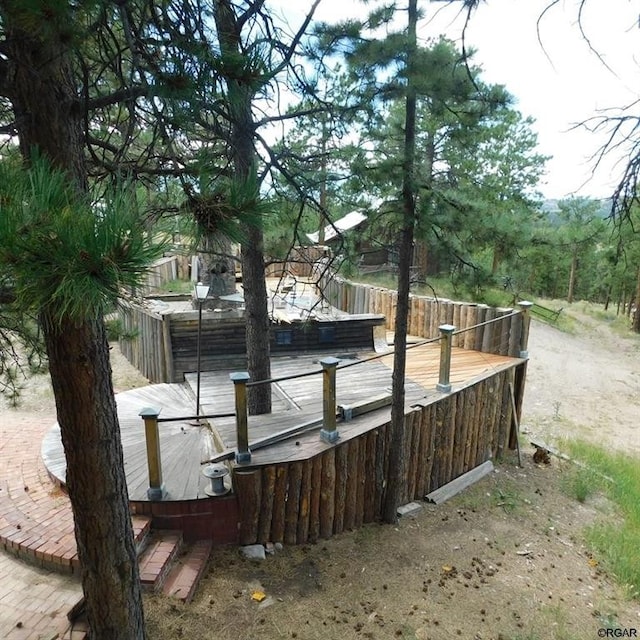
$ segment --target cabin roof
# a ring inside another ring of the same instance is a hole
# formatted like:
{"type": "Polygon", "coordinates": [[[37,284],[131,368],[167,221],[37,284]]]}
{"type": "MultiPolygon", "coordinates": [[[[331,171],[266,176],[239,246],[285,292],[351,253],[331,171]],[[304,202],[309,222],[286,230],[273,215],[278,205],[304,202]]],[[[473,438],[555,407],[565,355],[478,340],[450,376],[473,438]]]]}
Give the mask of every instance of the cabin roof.
{"type": "MultiPolygon", "coordinates": [[[[359,211],[352,211],[343,217],[324,227],[324,240],[329,241],[343,234],[344,232],[355,228],[367,219],[367,215],[359,211]]],[[[319,240],[319,232],[315,232],[313,233],[308,233],[307,236],[312,243],[317,244],[319,240]]]]}

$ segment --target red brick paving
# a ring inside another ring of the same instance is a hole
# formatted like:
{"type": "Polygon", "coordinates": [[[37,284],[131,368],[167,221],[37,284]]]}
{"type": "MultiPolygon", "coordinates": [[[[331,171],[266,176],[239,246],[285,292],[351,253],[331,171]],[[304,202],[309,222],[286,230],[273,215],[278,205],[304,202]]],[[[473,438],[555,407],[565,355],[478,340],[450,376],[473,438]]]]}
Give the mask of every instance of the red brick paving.
{"type": "MultiPolygon", "coordinates": [[[[40,456],[40,444],[45,433],[52,426],[53,418],[44,415],[41,420],[25,422],[19,429],[9,427],[6,423],[0,424],[0,546],[5,552],[0,554],[0,637],[10,640],[54,640],[70,629],[66,614],[82,596],[80,584],[71,574],[78,568],[72,513],[68,497],[50,479],[40,456]],[[29,565],[14,557],[29,560],[29,565]]],[[[133,516],[134,533],[139,536],[148,530],[150,521],[146,517],[133,516]]],[[[79,632],[67,637],[84,637],[79,632]]]]}
{"type": "Polygon", "coordinates": [[[206,566],[212,547],[212,541],[208,540],[202,540],[193,544],[182,557],[178,559],[168,575],[163,587],[163,592],[167,595],[177,598],[185,602],[190,602],[193,596],[200,578],[206,566]]]}

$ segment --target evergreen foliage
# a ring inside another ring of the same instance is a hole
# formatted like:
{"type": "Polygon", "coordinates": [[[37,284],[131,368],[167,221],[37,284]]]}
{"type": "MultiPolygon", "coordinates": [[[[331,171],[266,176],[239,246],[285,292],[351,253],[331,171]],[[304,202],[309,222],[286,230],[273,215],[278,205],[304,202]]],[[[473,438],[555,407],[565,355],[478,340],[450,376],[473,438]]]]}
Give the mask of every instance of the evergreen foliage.
{"type": "Polygon", "coordinates": [[[74,322],[103,314],[126,291],[140,284],[151,262],[162,254],[163,245],[151,243],[149,235],[140,223],[141,214],[130,185],[112,188],[97,204],[80,195],[63,172],[52,169],[46,159],[36,158],[28,169],[16,163],[0,162],[0,264],[10,283],[16,309],[33,316],[45,313],[48,318],[58,323],[74,322]]]}

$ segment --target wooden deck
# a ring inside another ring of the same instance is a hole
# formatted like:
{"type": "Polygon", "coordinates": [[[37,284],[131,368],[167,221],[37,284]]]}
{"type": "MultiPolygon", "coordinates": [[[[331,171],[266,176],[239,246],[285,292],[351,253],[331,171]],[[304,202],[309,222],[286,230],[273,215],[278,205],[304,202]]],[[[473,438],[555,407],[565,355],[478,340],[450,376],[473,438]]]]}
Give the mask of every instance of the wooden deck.
{"type": "MultiPolygon", "coordinates": [[[[157,384],[120,393],[116,395],[129,496],[131,501],[148,501],[146,493],[148,486],[148,473],[143,420],[138,416],[141,410],[149,406],[162,408],[161,418],[193,416],[195,412],[195,398],[187,386],[176,384],[157,384]]],[[[167,491],[167,500],[181,500],[207,497],[204,490],[208,483],[201,473],[200,461],[215,452],[209,426],[195,426],[188,420],[179,420],[174,422],[162,422],[160,428],[164,479],[167,491]]],[[[66,462],[60,438],[60,430],[57,423],[48,432],[42,442],[42,457],[50,475],[63,485],[65,483],[66,462]]]]}
{"type": "MultiPolygon", "coordinates": [[[[211,426],[194,426],[188,419],[160,423],[160,433],[164,483],[167,491],[167,500],[183,501],[207,497],[204,490],[208,482],[202,475],[202,461],[208,460],[215,452],[236,447],[235,418],[217,418],[210,420],[211,426]]],[[[130,501],[146,501],[148,481],[143,422],[139,415],[142,408],[152,406],[162,408],[160,418],[193,416],[195,412],[195,396],[196,374],[186,374],[186,384],[158,384],[117,394],[117,399],[130,501]]],[[[277,378],[317,370],[318,375],[274,383],[272,415],[249,417],[249,442],[322,416],[322,384],[319,355],[275,357],[272,361],[272,377],[277,378]]],[[[359,361],[374,354],[340,354],[341,365],[354,364],[337,370],[337,405],[348,405],[391,391],[392,355],[355,365],[359,361]]],[[[436,402],[445,395],[435,390],[439,371],[439,345],[433,343],[410,348],[407,353],[406,406],[436,402]]],[[[521,363],[521,359],[453,348],[450,380],[454,390],[521,363]]],[[[305,459],[332,446],[321,441],[316,430],[253,452],[250,466],[305,459]]],[[[229,379],[230,370],[201,373],[201,416],[234,412],[233,385],[229,379]]],[[[59,428],[56,424],[47,434],[42,444],[42,454],[49,473],[63,483],[66,469],[59,428]]],[[[352,421],[339,423],[340,442],[358,436],[389,414],[387,407],[352,421]]]]}

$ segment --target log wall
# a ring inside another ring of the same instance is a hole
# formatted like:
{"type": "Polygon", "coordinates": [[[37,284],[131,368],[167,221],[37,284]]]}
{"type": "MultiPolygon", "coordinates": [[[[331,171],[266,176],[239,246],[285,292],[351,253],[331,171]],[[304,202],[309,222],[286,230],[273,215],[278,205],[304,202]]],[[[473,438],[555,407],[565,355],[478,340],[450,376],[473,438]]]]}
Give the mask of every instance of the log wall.
{"type": "MultiPolygon", "coordinates": [[[[123,301],[118,309],[124,337],[119,341],[122,354],[151,382],[183,382],[185,373],[195,371],[197,358],[198,312],[194,311],[159,315],[143,307],[123,301]]],[[[384,327],[385,318],[371,314],[317,321],[296,321],[289,324],[271,325],[270,344],[271,353],[277,355],[311,352],[325,352],[333,354],[346,350],[370,351],[375,349],[375,329],[384,327]],[[277,335],[282,332],[287,333],[286,341],[277,335]],[[320,334],[321,329],[330,333],[320,334]]],[[[201,336],[201,372],[232,368],[246,369],[246,330],[244,320],[240,317],[214,317],[207,312],[202,317],[201,336]]]]}
{"type": "Polygon", "coordinates": [[[122,336],[119,342],[120,350],[130,363],[152,382],[167,382],[172,381],[173,364],[172,359],[169,316],[163,316],[152,312],[137,305],[121,300],[119,304],[118,314],[121,324],[122,336]]]}
{"type": "MultiPolygon", "coordinates": [[[[520,350],[520,337],[522,329],[522,315],[509,308],[491,308],[483,304],[470,303],[410,294],[408,328],[408,334],[424,338],[435,338],[439,336],[439,325],[444,324],[452,324],[457,328],[453,338],[453,346],[513,357],[518,357],[520,350]],[[481,326],[475,326],[491,320],[497,321],[481,326]]],[[[388,330],[395,330],[395,314],[397,303],[397,292],[392,290],[365,284],[350,282],[334,275],[322,279],[320,286],[327,301],[334,307],[351,314],[366,313],[383,314],[386,318],[386,326],[388,330]]]]}
{"type": "Polygon", "coordinates": [[[164,284],[172,281],[178,279],[180,268],[178,256],[168,256],[158,259],[149,269],[147,275],[145,284],[136,292],[141,295],[148,295],[156,292],[160,290],[164,284]]]}
{"type": "MultiPolygon", "coordinates": [[[[327,448],[319,454],[304,461],[252,467],[234,467],[233,481],[240,508],[240,544],[275,542],[299,544],[317,541],[380,519],[389,470],[388,463],[390,428],[388,414],[361,435],[327,448]]],[[[500,457],[508,447],[513,417],[509,384],[515,385],[517,397],[521,398],[524,374],[521,363],[450,394],[439,396],[411,409],[405,416],[404,438],[406,463],[402,478],[401,504],[422,499],[429,493],[489,459],[500,457]]]]}

